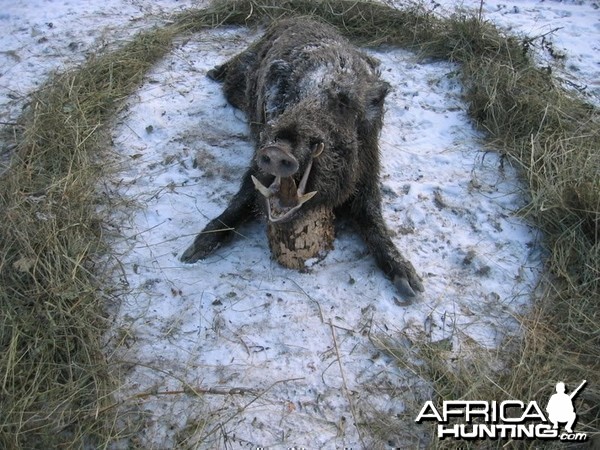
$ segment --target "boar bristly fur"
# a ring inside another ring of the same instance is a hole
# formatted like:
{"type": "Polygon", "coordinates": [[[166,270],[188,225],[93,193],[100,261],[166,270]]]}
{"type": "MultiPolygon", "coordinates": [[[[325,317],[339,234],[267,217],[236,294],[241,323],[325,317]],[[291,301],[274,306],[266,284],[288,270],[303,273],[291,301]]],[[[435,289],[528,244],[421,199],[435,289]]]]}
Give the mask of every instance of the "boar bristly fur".
{"type": "Polygon", "coordinates": [[[360,51],[328,25],[309,19],[296,18],[279,22],[268,30],[265,35],[246,50],[207,74],[213,79],[222,82],[225,95],[229,102],[247,114],[256,149],[255,156],[242,180],[240,189],[222,214],[208,224],[182,256],[183,262],[194,262],[205,257],[233,235],[235,229],[258,210],[267,213],[270,220],[290,221],[314,207],[325,205],[337,213],[351,215],[379,266],[403,294],[410,296],[424,289],[411,263],[404,258],[392,242],[381,212],[379,137],[382,126],[385,99],[390,89],[389,84],[380,78],[377,60],[360,51]],[[284,184],[291,187],[292,194],[279,187],[284,184]]]}

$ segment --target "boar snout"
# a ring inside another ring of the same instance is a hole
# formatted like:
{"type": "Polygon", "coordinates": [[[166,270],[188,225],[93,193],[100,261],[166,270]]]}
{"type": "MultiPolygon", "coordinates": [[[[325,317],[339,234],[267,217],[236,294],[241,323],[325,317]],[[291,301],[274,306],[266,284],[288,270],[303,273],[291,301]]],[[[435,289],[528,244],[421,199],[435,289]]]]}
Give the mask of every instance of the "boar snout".
{"type": "Polygon", "coordinates": [[[297,172],[299,168],[299,164],[296,158],[287,150],[283,146],[273,145],[260,149],[257,154],[257,162],[258,166],[263,172],[280,177],[287,177],[291,176],[297,172]]]}

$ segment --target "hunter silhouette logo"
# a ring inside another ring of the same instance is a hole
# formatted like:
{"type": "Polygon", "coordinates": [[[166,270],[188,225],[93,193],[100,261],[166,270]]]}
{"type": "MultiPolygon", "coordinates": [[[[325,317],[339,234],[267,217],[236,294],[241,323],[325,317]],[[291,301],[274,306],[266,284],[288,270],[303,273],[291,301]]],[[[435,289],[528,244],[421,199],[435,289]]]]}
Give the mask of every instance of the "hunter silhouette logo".
{"type": "Polygon", "coordinates": [[[576,396],[586,383],[587,381],[585,380],[569,395],[565,393],[565,384],[559,381],[556,385],[556,393],[551,396],[546,409],[549,419],[553,424],[553,429],[558,429],[558,422],[566,422],[565,431],[569,433],[573,433],[572,427],[573,427],[577,418],[573,405],[572,400],[576,396]]]}
{"type": "Polygon", "coordinates": [[[558,382],[555,386],[556,392],[549,399],[545,414],[536,401],[523,402],[518,400],[492,401],[472,401],[456,400],[444,401],[441,406],[436,407],[432,401],[426,401],[415,420],[416,424],[431,421],[437,423],[437,436],[441,439],[469,440],[474,439],[537,439],[569,441],[587,441],[587,434],[572,431],[577,419],[573,401],[588,381],[584,380],[570,395],[566,393],[565,382],[558,382]],[[565,424],[562,432],[559,431],[559,424],[565,424]]]}

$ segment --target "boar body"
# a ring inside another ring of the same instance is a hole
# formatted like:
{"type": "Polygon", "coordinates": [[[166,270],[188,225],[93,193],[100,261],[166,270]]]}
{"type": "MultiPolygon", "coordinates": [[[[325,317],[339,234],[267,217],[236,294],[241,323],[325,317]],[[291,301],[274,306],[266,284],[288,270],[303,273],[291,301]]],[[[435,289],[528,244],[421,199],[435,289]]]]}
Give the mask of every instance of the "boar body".
{"type": "Polygon", "coordinates": [[[378,140],[384,113],[384,101],[390,87],[388,83],[380,79],[377,60],[361,52],[329,26],[309,19],[289,19],[275,25],[245,51],[207,73],[212,79],[222,82],[227,101],[247,114],[256,151],[239,189],[224,212],[208,224],[182,256],[182,261],[191,263],[206,257],[234,234],[234,229],[261,210],[271,222],[290,222],[318,207],[328,206],[337,214],[347,214],[353,219],[379,266],[405,296],[413,296],[424,288],[411,263],[403,257],[393,243],[382,216],[379,177],[380,168],[378,140]]]}

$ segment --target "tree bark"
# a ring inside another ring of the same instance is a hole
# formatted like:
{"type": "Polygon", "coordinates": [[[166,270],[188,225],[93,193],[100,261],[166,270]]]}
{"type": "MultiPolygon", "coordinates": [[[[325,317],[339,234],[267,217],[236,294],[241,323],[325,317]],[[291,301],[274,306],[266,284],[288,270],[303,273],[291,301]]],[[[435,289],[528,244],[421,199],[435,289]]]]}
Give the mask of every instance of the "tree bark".
{"type": "Polygon", "coordinates": [[[268,223],[267,232],[270,249],[273,257],[282,265],[286,267],[301,270],[305,268],[305,263],[308,259],[316,257],[324,257],[328,251],[333,248],[334,230],[334,217],[332,209],[322,206],[306,211],[297,219],[287,223],[268,223]]]}

